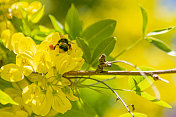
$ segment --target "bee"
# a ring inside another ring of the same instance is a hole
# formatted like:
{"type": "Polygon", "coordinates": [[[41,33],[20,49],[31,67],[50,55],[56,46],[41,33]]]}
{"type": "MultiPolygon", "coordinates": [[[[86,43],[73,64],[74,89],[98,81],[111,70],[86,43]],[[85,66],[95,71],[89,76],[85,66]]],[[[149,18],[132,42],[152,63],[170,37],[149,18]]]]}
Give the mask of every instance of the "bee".
{"type": "Polygon", "coordinates": [[[50,49],[55,50],[57,46],[58,48],[59,46],[59,52],[61,53],[65,52],[70,51],[72,50],[71,46],[71,42],[69,41],[67,40],[69,39],[63,38],[62,39],[61,38],[55,46],[54,45],[50,45],[50,49]]]}

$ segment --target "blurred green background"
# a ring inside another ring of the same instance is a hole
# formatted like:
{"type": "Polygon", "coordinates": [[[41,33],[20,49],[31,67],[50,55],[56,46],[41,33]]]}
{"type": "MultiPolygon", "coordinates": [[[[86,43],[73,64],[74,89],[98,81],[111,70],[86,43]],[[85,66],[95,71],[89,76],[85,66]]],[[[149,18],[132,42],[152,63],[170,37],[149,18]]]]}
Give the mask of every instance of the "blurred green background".
{"type": "MultiPolygon", "coordinates": [[[[76,6],[79,12],[80,17],[83,21],[83,25],[84,29],[91,24],[103,19],[114,19],[118,22],[114,34],[117,38],[117,42],[115,47],[111,55],[112,57],[117,55],[120,52],[127,47],[132,44],[142,36],[142,17],[139,5],[140,4],[146,9],[148,16],[148,23],[147,32],[150,32],[154,30],[159,29],[166,28],[172,26],[176,26],[176,0],[43,0],[46,7],[45,11],[45,15],[39,23],[44,25],[48,27],[52,27],[48,15],[51,14],[55,16],[60,22],[64,24],[66,14],[72,3],[76,6]]],[[[161,77],[170,81],[169,84],[159,81],[157,81],[154,83],[160,91],[161,99],[169,103],[174,108],[170,109],[164,108],[150,102],[133,93],[127,92],[118,92],[127,104],[135,104],[135,112],[145,113],[150,117],[176,117],[176,75],[166,74],[168,75],[160,75],[161,77]]],[[[151,67],[158,70],[175,68],[176,64],[176,58],[168,55],[167,54],[148,43],[144,40],[136,46],[118,58],[118,60],[125,60],[134,64],[138,66],[146,66],[151,67]]],[[[125,108],[120,101],[115,102],[115,97],[110,91],[105,92],[105,95],[96,92],[88,89],[81,90],[83,98],[88,105],[92,108],[92,111],[96,111],[100,116],[105,117],[116,117],[127,112],[125,108]]],[[[157,36],[159,38],[163,41],[167,43],[172,49],[176,50],[176,31],[174,30],[169,33],[157,36]]],[[[108,81],[108,84],[114,88],[120,88],[129,89],[127,76],[121,77],[117,76],[116,80],[108,81]]],[[[154,94],[150,87],[147,91],[151,94],[154,94]]],[[[123,66],[126,67],[130,70],[132,70],[125,65],[123,66]]]]}

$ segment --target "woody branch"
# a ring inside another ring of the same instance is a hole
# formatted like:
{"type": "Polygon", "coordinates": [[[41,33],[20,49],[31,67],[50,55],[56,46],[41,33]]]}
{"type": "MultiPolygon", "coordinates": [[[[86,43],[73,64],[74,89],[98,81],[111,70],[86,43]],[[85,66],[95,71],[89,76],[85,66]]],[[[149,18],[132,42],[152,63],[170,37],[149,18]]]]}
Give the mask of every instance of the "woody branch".
{"type": "MultiPolygon", "coordinates": [[[[68,79],[77,78],[89,79],[94,80],[105,85],[108,88],[116,95],[118,101],[119,100],[120,100],[126,108],[129,113],[130,113],[132,117],[134,117],[133,113],[132,113],[128,107],[128,106],[118,94],[115,90],[105,83],[96,79],[88,77],[84,77],[82,76],[89,75],[87,76],[94,75],[141,75],[145,78],[146,78],[148,82],[152,85],[151,81],[147,78],[147,76],[151,76],[155,79],[153,80],[161,80],[168,83],[168,81],[159,77],[158,74],[165,74],[172,73],[176,73],[176,69],[164,70],[148,71],[142,71],[136,66],[126,61],[121,60],[113,61],[106,61],[106,55],[102,54],[99,58],[99,63],[97,69],[94,71],[71,71],[63,74],[63,78],[64,77],[68,79]],[[103,71],[104,67],[111,67],[112,63],[119,63],[117,62],[121,62],[131,66],[138,70],[139,71],[103,71]],[[77,77],[80,76],[82,77],[77,77]]],[[[154,89],[155,94],[158,94],[158,91],[156,87],[154,86],[152,86],[153,91],[154,89]]]]}
{"type": "MultiPolygon", "coordinates": [[[[81,75],[81,76],[86,75],[141,75],[139,71],[104,71],[100,73],[95,71],[69,71],[71,72],[67,72],[63,74],[64,76],[81,75]]],[[[144,73],[145,73],[145,75],[151,76],[153,74],[174,74],[176,73],[176,69],[171,69],[167,70],[162,70],[148,71],[140,71],[144,73]]]]}

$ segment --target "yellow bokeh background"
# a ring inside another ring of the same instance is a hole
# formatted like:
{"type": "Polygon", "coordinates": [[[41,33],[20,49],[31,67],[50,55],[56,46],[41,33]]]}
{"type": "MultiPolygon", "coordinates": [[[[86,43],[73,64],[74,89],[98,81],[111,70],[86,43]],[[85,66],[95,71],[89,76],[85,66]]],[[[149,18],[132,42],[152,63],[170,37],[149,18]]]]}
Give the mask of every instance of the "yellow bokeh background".
{"type": "MultiPolygon", "coordinates": [[[[114,19],[118,22],[114,34],[117,38],[117,42],[113,52],[112,52],[111,56],[115,56],[124,49],[139,39],[142,35],[142,17],[139,5],[143,6],[147,12],[148,16],[148,21],[147,32],[150,32],[154,30],[159,29],[165,28],[176,25],[176,10],[170,10],[170,6],[166,6],[162,1],[166,2],[168,0],[107,0],[102,0],[100,5],[94,7],[87,12],[82,12],[81,17],[84,23],[84,28],[91,24],[97,21],[104,19],[114,19]]],[[[148,117],[175,117],[176,115],[175,107],[176,103],[176,92],[175,94],[176,86],[176,75],[170,74],[166,75],[160,75],[161,77],[170,81],[169,84],[159,81],[154,83],[157,87],[160,92],[161,98],[162,99],[174,107],[171,109],[164,108],[144,99],[137,95],[133,93],[125,92],[120,92],[120,94],[127,104],[135,104],[135,112],[139,112],[144,113],[148,115],[148,117]],[[172,115],[175,113],[175,116],[172,115]]],[[[144,40],[136,46],[129,51],[120,56],[117,60],[125,60],[134,64],[138,66],[146,66],[151,67],[158,70],[170,69],[175,68],[176,64],[176,57],[170,56],[164,52],[155,47],[144,40]]],[[[127,112],[124,106],[119,102],[113,104],[113,106],[106,111],[104,117],[116,117],[119,115],[127,112]]],[[[160,39],[169,45],[173,49],[175,49],[174,41],[176,40],[174,36],[176,34],[175,30],[166,34],[160,35],[155,37],[160,39]]],[[[113,86],[120,88],[128,88],[128,81],[127,77],[121,77],[123,78],[116,79],[116,83],[113,83],[113,86]]],[[[154,95],[152,89],[147,89],[146,91],[154,95]]],[[[169,0],[171,2],[175,2],[173,1],[169,0]]],[[[174,3],[169,4],[174,5],[174,3]]]]}

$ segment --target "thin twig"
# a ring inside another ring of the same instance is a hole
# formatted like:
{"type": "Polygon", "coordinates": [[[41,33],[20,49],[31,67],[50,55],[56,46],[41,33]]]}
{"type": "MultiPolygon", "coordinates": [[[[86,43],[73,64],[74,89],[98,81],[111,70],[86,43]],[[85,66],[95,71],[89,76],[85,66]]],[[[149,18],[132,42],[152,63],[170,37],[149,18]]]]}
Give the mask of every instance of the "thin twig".
{"type": "MultiPolygon", "coordinates": [[[[107,79],[100,81],[103,82],[104,82],[115,79],[116,77],[114,75],[114,77],[107,79]]],[[[95,82],[97,83],[89,84],[90,87],[92,85],[96,85],[100,83],[101,82],[95,82]]]]}
{"type": "MultiPolygon", "coordinates": [[[[88,85],[80,85],[77,87],[82,88],[87,88],[92,87],[105,89],[109,89],[110,88],[100,86],[88,85]]],[[[132,92],[134,90],[122,89],[112,88],[113,90],[124,91],[132,92]]]]}
{"type": "Polygon", "coordinates": [[[116,95],[118,101],[119,100],[120,100],[126,108],[128,112],[133,116],[131,117],[134,117],[133,113],[132,113],[128,107],[128,105],[126,105],[126,104],[118,94],[115,90],[114,90],[108,85],[102,81],[92,78],[88,77],[68,77],[64,76],[65,78],[70,79],[81,78],[93,80],[99,82],[103,84],[107,87],[116,95]]]}
{"type": "MultiPolygon", "coordinates": [[[[152,85],[152,81],[147,77],[145,73],[140,70],[141,69],[131,63],[128,62],[123,60],[116,60],[118,61],[113,61],[110,63],[115,63],[119,62],[124,63],[133,67],[137,70],[139,71],[140,75],[142,75],[149,83],[151,85],[156,97],[159,99],[160,99],[160,94],[156,86],[154,85],[152,85]]],[[[153,76],[153,74],[150,75],[153,76]]]]}
{"type": "Polygon", "coordinates": [[[63,76],[73,76],[77,75],[75,76],[91,75],[142,75],[140,74],[141,72],[144,73],[146,74],[144,75],[151,76],[151,74],[176,74],[176,69],[170,69],[168,70],[162,70],[148,71],[140,71],[142,72],[136,71],[104,71],[100,73],[98,73],[94,71],[72,71],[64,73],[63,76]]]}
{"type": "Polygon", "coordinates": [[[142,38],[140,39],[139,39],[131,45],[126,48],[119,53],[119,54],[114,57],[116,59],[117,58],[126,52],[134,47],[140,42],[145,39],[142,38]]]}

